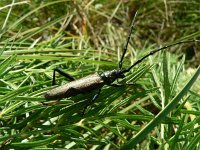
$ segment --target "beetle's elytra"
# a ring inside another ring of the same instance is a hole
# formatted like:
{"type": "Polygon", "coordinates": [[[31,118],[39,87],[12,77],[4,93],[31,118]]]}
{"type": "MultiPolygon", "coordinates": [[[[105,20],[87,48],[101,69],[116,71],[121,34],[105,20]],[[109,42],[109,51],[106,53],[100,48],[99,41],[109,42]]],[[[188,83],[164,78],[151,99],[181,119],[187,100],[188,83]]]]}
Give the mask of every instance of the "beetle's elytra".
{"type": "Polygon", "coordinates": [[[82,94],[90,92],[94,90],[102,88],[105,85],[112,85],[111,83],[117,79],[117,78],[121,78],[126,77],[122,74],[124,73],[120,73],[120,70],[110,70],[112,71],[108,71],[101,73],[95,73],[84,77],[77,80],[72,81],[66,84],[55,88],[47,92],[45,95],[46,100],[55,100],[69,97],[74,96],[78,94],[82,94]]]}
{"type": "Polygon", "coordinates": [[[45,94],[45,98],[48,100],[55,100],[70,97],[75,95],[92,91],[92,90],[101,88],[105,83],[104,82],[98,73],[96,73],[84,77],[80,79],[72,81],[69,83],[58,87],[49,91],[45,94]]]}

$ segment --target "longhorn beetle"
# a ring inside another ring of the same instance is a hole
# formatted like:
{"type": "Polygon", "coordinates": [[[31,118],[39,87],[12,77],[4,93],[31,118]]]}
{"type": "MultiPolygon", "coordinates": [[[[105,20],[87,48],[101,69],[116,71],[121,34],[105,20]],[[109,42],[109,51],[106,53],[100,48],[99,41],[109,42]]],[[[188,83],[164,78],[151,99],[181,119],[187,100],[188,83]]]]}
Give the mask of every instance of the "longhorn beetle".
{"type": "Polygon", "coordinates": [[[131,65],[130,67],[126,69],[122,69],[122,64],[130,39],[132,33],[134,29],[134,25],[135,19],[137,15],[137,11],[133,19],[130,30],[125,47],[123,53],[119,62],[119,68],[99,73],[95,73],[84,77],[77,80],[67,73],[65,72],[60,68],[58,68],[54,69],[53,76],[52,84],[55,85],[55,73],[57,72],[62,75],[69,79],[72,82],[70,82],[66,84],[55,88],[49,91],[45,94],[45,99],[48,100],[59,100],[63,98],[66,98],[74,96],[80,94],[88,93],[94,90],[99,90],[85,107],[83,110],[82,115],[83,115],[87,107],[97,99],[100,94],[101,90],[101,88],[105,85],[107,85],[115,87],[119,87],[123,85],[118,83],[119,84],[112,83],[115,81],[120,78],[124,78],[125,77],[125,73],[129,72],[132,68],[143,61],[143,60],[159,51],[166,49],[170,47],[184,43],[195,42],[200,42],[200,40],[191,40],[183,41],[179,42],[159,48],[155,50],[150,51],[150,53],[144,56],[131,65]]]}

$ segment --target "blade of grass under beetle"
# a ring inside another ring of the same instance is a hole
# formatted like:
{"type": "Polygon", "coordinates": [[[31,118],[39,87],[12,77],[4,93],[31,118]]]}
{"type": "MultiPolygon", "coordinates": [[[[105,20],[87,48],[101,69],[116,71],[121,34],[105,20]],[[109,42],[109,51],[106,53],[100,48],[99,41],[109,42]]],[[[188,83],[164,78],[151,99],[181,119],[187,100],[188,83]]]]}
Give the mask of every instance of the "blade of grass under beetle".
{"type": "Polygon", "coordinates": [[[154,127],[158,125],[169,113],[172,110],[176,107],[178,103],[183,97],[190,89],[191,87],[194,83],[198,77],[200,73],[200,66],[199,66],[196,72],[190,80],[185,86],[179,94],[175,96],[175,98],[168,104],[167,105],[160,113],[156,115],[155,119],[154,119],[151,121],[139,132],[131,139],[120,148],[122,150],[133,149],[136,145],[138,143],[144,139],[147,135],[149,133],[154,129],[154,127]]]}
{"type": "MultiPolygon", "coordinates": [[[[138,101],[132,104],[119,112],[120,113],[125,113],[135,107],[139,104],[149,99],[149,96],[147,96],[138,101]]],[[[73,141],[71,142],[64,147],[68,149],[69,149],[76,145],[77,144],[73,141]]],[[[96,131],[100,130],[103,126],[102,124],[98,124],[93,128],[91,128],[95,131],[96,131]]],[[[87,131],[87,132],[83,134],[84,139],[91,135],[91,132],[87,131]]],[[[109,119],[104,119],[106,120],[102,122],[105,124],[107,124],[111,122],[111,120],[109,119]]],[[[86,121],[87,123],[88,119],[86,119],[82,121],[86,121]]]]}

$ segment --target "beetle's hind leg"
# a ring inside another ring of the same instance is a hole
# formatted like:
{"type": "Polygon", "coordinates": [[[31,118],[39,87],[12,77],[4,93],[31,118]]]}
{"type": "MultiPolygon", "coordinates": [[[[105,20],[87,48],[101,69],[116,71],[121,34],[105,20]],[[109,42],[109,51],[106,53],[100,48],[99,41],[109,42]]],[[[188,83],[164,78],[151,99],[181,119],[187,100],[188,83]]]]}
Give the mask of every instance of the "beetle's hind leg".
{"type": "Polygon", "coordinates": [[[95,101],[98,97],[100,95],[101,89],[100,90],[99,88],[98,93],[96,93],[86,106],[84,108],[81,115],[84,116],[86,110],[88,106],[89,106],[93,103],[95,102],[95,101]]]}
{"type": "Polygon", "coordinates": [[[53,76],[52,85],[55,85],[56,84],[55,77],[56,79],[55,74],[57,72],[61,75],[65,77],[71,81],[74,81],[76,79],[69,74],[65,72],[60,68],[56,68],[55,70],[54,68],[53,76]]]}

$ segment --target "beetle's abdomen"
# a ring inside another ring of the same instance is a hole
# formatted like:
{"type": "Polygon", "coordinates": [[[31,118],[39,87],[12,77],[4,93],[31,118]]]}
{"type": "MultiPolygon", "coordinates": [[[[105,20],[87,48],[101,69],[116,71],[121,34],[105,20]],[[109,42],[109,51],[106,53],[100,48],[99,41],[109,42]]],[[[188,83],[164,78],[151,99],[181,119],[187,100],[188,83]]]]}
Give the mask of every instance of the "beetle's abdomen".
{"type": "Polygon", "coordinates": [[[94,90],[101,88],[104,84],[104,82],[101,78],[98,73],[94,73],[96,74],[89,75],[74,81],[72,81],[66,84],[55,88],[49,91],[45,94],[45,99],[48,100],[58,100],[60,99],[69,97],[77,95],[83,93],[87,93],[94,90]]]}

